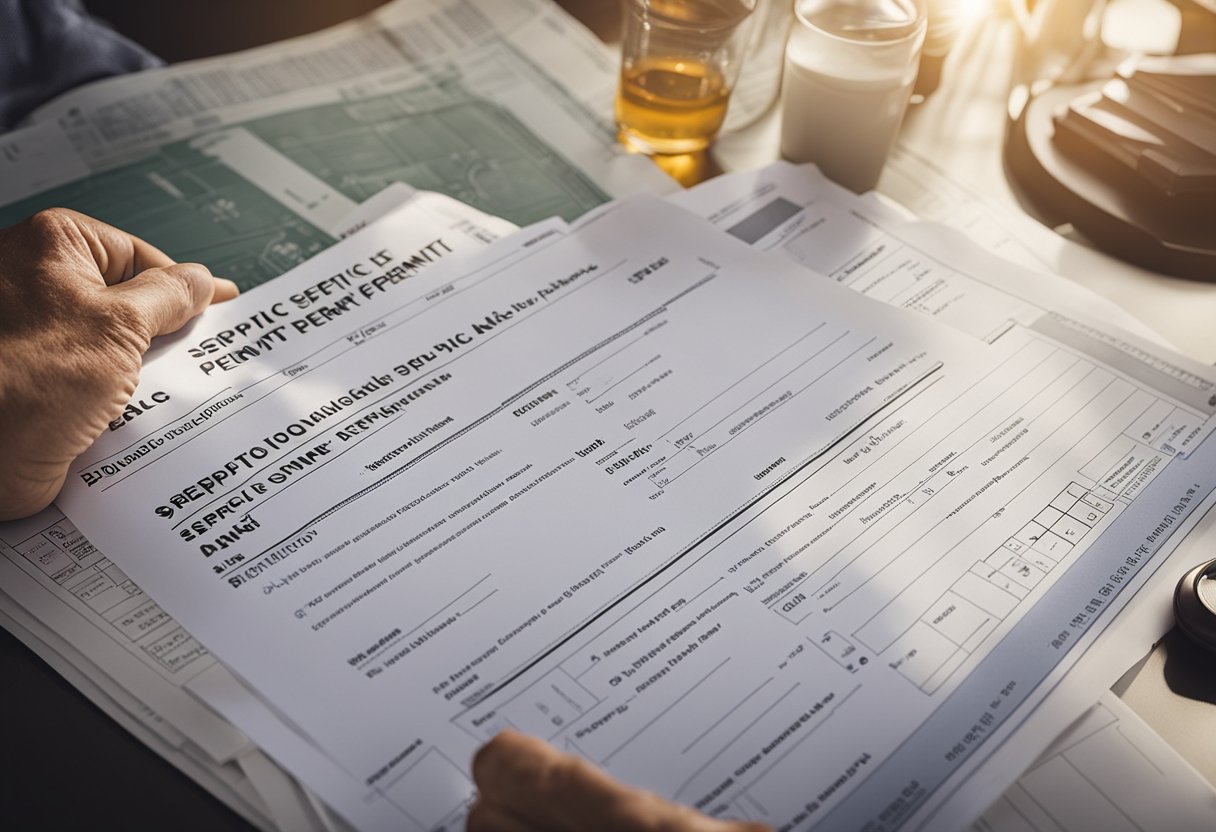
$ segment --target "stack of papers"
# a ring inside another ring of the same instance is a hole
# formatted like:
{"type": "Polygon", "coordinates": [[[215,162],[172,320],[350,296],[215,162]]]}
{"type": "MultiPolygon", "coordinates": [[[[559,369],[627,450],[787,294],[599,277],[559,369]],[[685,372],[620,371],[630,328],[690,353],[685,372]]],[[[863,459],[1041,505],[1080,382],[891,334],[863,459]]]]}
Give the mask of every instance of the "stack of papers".
{"type": "MultiPolygon", "coordinates": [[[[1079,828],[1046,809],[1059,766],[1081,771],[1121,817],[1191,822],[1212,810],[1212,791],[1113,699],[1086,709],[1162,632],[1157,608],[1178,570],[1169,558],[1215,500],[1214,373],[1164,348],[1127,313],[1068,283],[994,257],[957,232],[831,185],[812,168],[784,165],[718,179],[665,201],[643,196],[590,211],[610,196],[648,189],[652,172],[615,153],[609,129],[540,62],[525,71],[508,45],[534,25],[565,26],[586,57],[586,80],[612,87],[584,34],[547,4],[519,1],[466,29],[468,54],[486,57],[503,104],[486,128],[482,88],[444,86],[443,55],[425,55],[382,85],[276,89],[279,99],[243,98],[229,71],[269,78],[267,54],[84,90],[4,145],[26,161],[58,142],[81,161],[75,178],[31,164],[4,222],[56,201],[106,216],[180,256],[225,264],[252,289],[149,355],[140,390],[166,393],[169,402],[103,438],[75,467],[57,510],[0,528],[2,622],[153,747],[263,829],[460,829],[472,796],[467,760],[479,744],[507,725],[538,734],[623,778],[716,815],[762,820],[776,827],[964,828],[1017,829],[1079,828]],[[429,113],[518,137],[500,160],[413,163],[386,151],[421,101],[429,113]],[[369,142],[353,161],[297,126],[322,120],[369,142]],[[540,108],[583,126],[581,153],[537,130],[540,108]],[[1132,756],[1110,752],[1126,739],[1167,774],[1152,791],[1109,786],[1145,777],[1132,756]],[[97,195],[130,192],[132,181],[148,184],[145,206],[97,195]],[[397,178],[450,195],[382,189],[397,178]],[[205,215],[211,239],[188,233],[205,215]],[[1152,801],[1176,793],[1170,816],[1152,801]]],[[[468,20],[466,4],[433,0],[276,49],[283,62],[324,55],[321,43],[365,43],[351,81],[382,65],[368,27],[468,20]]]]}
{"type": "Polygon", "coordinates": [[[979,832],[1062,832],[1091,829],[1132,831],[1146,829],[1199,830],[1207,829],[1216,813],[1216,791],[1113,693],[1105,693],[1100,701],[1056,740],[1005,795],[987,811],[974,827],[979,832]]]}
{"type": "MultiPolygon", "coordinates": [[[[616,85],[616,56],[561,9],[544,0],[511,0],[474,7],[458,0],[392,2],[374,14],[323,32],[249,51],[100,82],[62,96],[34,114],[28,127],[0,137],[0,226],[12,224],[47,206],[70,206],[151,241],[180,261],[202,261],[247,289],[277,276],[390,210],[402,211],[419,251],[442,236],[447,247],[480,246],[515,227],[499,215],[525,222],[555,214],[574,218],[614,196],[640,191],[671,191],[677,186],[645,159],[622,152],[602,108],[616,85]],[[413,200],[404,180],[459,199],[464,205],[432,193],[413,200]]],[[[196,701],[181,686],[216,662],[201,645],[62,517],[48,513],[32,525],[14,523],[0,531],[0,603],[6,626],[138,736],[260,828],[325,829],[329,821],[242,734],[196,701]]]]}

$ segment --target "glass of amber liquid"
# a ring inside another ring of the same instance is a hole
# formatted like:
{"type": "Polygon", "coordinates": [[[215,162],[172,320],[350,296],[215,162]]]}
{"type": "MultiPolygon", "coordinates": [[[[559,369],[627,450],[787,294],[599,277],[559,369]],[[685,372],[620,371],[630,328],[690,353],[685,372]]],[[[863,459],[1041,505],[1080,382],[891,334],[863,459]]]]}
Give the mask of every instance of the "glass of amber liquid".
{"type": "Polygon", "coordinates": [[[720,130],[748,40],[750,18],[758,0],[624,0],[625,9],[620,80],[614,108],[621,142],[647,154],[689,154],[706,148],[720,130]]]}

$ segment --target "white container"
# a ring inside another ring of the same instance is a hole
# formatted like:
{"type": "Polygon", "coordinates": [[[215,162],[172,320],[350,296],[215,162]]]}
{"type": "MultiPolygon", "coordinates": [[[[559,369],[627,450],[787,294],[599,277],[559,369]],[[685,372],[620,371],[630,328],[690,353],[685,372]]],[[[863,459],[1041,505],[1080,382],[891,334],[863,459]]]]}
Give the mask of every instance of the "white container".
{"type": "Polygon", "coordinates": [[[876,185],[901,123],[916,76],[919,56],[925,33],[926,17],[922,0],[796,0],[795,23],[786,48],[782,102],[782,156],[794,162],[814,162],[825,175],[857,193],[868,191],[876,185]]]}

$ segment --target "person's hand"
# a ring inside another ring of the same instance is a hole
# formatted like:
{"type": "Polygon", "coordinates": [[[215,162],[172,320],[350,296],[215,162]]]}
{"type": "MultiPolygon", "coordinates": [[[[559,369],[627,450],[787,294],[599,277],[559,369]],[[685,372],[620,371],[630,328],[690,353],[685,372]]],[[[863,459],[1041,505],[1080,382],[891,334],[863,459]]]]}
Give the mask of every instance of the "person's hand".
{"type": "Polygon", "coordinates": [[[137,385],[143,355],[153,337],[177,330],[211,303],[236,296],[238,289],[231,281],[215,278],[200,264],[177,264],[151,245],[94,219],[63,209],[50,209],[16,226],[0,230],[0,521],[30,515],[47,506],[59,492],[70,464],[121,414],[137,385]]]}
{"type": "Polygon", "coordinates": [[[467,820],[467,832],[768,832],[763,824],[715,820],[686,807],[673,804],[653,794],[624,786],[596,767],[579,758],[564,754],[543,741],[509,730],[501,732],[475,755],[472,771],[480,794],[467,820]]]}

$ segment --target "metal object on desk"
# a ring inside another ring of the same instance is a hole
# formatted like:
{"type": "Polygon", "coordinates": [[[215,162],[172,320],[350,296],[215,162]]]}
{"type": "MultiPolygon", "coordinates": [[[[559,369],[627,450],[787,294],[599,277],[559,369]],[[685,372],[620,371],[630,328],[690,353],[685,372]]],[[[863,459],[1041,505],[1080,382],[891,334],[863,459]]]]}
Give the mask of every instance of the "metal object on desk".
{"type": "Polygon", "coordinates": [[[1159,271],[1199,280],[1216,280],[1216,138],[1216,58],[1210,54],[1125,62],[1113,79],[1079,87],[1056,87],[1033,97],[1011,129],[1006,146],[1007,171],[1032,204],[1058,222],[1068,221],[1095,243],[1115,255],[1159,271]]]}
{"type": "Polygon", "coordinates": [[[1192,639],[1205,648],[1216,653],[1216,559],[1195,567],[1182,578],[1176,588],[1174,598],[1174,611],[1179,628],[1192,639]]]}

